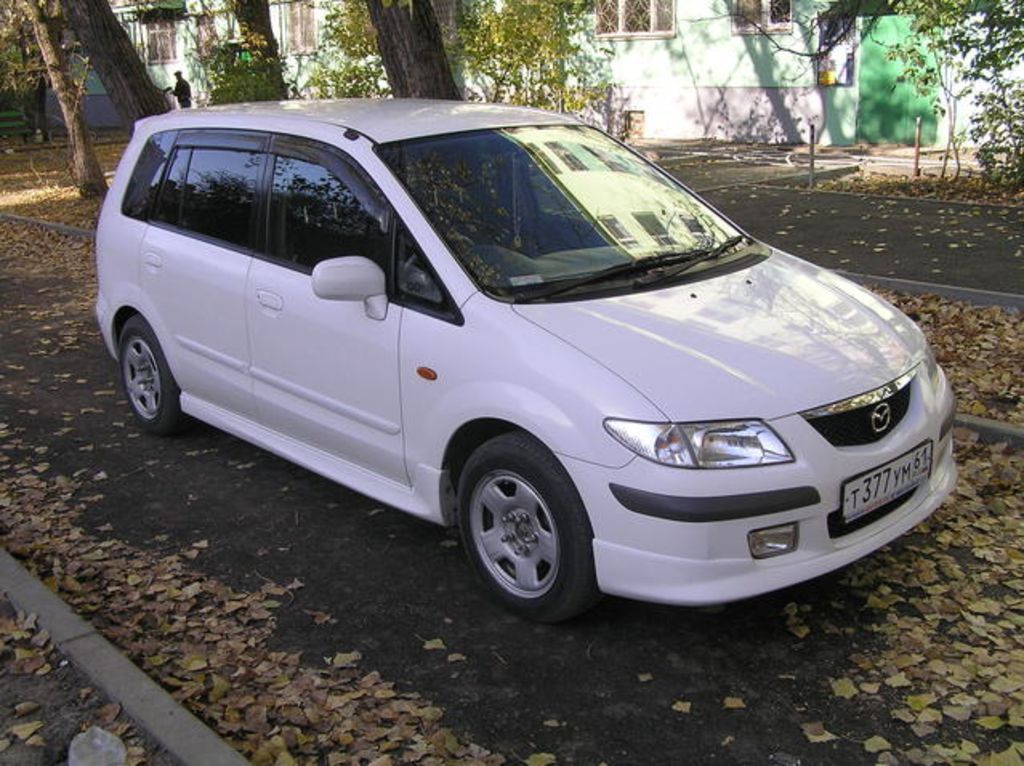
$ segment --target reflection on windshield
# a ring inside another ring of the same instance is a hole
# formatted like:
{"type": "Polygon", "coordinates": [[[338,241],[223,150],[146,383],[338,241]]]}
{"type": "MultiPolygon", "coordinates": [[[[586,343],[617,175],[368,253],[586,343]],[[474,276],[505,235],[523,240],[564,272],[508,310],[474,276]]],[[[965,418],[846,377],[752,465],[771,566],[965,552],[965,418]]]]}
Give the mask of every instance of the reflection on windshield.
{"type": "Polygon", "coordinates": [[[708,250],[738,233],[723,220],[647,163],[594,129],[574,126],[543,126],[469,132],[384,145],[380,155],[400,178],[443,239],[483,288],[506,296],[537,285],[574,279],[654,256],[708,250]]]}

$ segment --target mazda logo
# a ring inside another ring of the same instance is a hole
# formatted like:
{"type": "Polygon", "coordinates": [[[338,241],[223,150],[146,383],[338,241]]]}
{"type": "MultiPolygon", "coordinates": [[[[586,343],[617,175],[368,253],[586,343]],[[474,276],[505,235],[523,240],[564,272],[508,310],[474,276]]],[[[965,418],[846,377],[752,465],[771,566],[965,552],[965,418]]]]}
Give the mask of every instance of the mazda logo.
{"type": "Polygon", "coordinates": [[[872,430],[877,434],[883,433],[890,427],[892,419],[892,411],[890,406],[887,402],[883,402],[874,407],[870,416],[870,422],[872,430]]]}

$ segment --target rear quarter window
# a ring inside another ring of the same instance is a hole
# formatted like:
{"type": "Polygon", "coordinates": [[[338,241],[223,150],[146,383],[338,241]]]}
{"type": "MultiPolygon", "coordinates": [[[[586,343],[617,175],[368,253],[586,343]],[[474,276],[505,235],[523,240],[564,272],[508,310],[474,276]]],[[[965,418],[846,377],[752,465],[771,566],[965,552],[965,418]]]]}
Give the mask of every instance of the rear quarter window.
{"type": "Polygon", "coordinates": [[[153,134],[147,141],[139,155],[125,191],[122,203],[122,212],[125,216],[140,220],[147,220],[159,190],[160,182],[174,142],[175,132],[166,131],[153,134]]]}

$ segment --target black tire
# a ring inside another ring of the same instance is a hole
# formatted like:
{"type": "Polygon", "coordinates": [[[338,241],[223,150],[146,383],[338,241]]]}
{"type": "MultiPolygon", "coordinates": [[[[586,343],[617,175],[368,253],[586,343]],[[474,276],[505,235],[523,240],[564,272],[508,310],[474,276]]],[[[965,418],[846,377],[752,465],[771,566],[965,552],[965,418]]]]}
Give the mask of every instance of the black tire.
{"type": "Polygon", "coordinates": [[[492,596],[508,609],[537,622],[555,622],[569,619],[591,608],[599,599],[593,556],[593,530],[572,480],[552,453],[533,437],[518,431],[497,436],[480,446],[469,458],[459,478],[458,507],[460,534],[472,566],[492,596]]]}
{"type": "Polygon", "coordinates": [[[140,316],[135,315],[126,322],[119,338],[118,359],[122,386],[134,416],[145,432],[157,435],[169,435],[180,431],[188,422],[180,407],[180,389],[167,363],[159,343],[149,324],[140,316]]]}

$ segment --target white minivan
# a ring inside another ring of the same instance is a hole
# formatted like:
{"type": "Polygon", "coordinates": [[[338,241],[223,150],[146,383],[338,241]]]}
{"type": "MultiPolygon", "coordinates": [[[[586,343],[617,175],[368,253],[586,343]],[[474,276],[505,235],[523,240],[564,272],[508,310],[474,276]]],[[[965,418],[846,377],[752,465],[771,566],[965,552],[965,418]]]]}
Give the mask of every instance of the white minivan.
{"type": "Polygon", "coordinates": [[[268,103],[176,112],[138,122],[101,213],[97,233],[98,319],[108,350],[117,358],[129,404],[144,431],[166,435],[195,417],[408,513],[459,528],[471,563],[489,591],[506,606],[535,620],[556,621],[583,612],[603,593],[670,604],[697,605],[741,599],[815,577],[860,558],[904,533],[934,511],[954,486],[952,392],[918,328],[891,305],[843,278],[756,241],[660,169],[603,133],[564,115],[494,105],[408,100],[268,103]]]}

